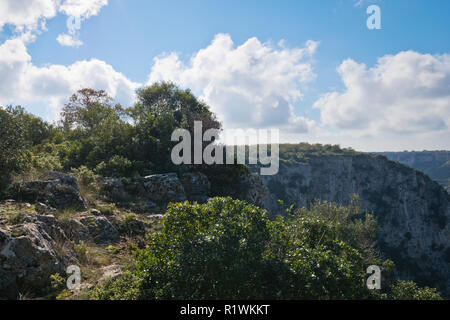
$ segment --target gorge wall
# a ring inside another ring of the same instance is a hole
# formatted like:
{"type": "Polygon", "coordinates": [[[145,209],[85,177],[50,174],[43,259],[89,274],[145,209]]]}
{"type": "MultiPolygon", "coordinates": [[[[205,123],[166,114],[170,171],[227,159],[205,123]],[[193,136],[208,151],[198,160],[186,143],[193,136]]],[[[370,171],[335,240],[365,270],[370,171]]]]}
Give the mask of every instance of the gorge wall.
{"type": "MultiPolygon", "coordinates": [[[[397,267],[399,278],[413,280],[420,284],[436,287],[447,295],[450,291],[450,196],[443,187],[421,172],[396,162],[390,161],[381,155],[357,154],[353,155],[323,155],[311,157],[304,161],[281,161],[278,175],[260,177],[268,191],[261,201],[261,205],[272,212],[281,212],[277,199],[281,199],[287,204],[293,204],[298,207],[307,206],[316,199],[348,204],[352,194],[359,195],[362,209],[371,211],[377,220],[379,227],[377,246],[386,258],[393,260],[397,267]]],[[[252,171],[258,172],[257,168],[253,166],[252,171]]]]}

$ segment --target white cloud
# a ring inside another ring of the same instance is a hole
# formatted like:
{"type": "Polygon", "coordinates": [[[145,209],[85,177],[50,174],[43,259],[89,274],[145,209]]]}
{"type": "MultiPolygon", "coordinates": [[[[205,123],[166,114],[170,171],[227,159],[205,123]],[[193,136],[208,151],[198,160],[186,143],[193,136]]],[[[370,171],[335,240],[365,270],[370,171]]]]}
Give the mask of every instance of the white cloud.
{"type": "Polygon", "coordinates": [[[58,9],[64,13],[68,16],[79,17],[86,19],[92,16],[98,15],[102,7],[108,5],[108,0],[65,0],[58,9]]]}
{"type": "Polygon", "coordinates": [[[378,59],[377,65],[368,69],[365,64],[358,63],[351,59],[347,59],[339,66],[338,70],[346,89],[342,92],[330,92],[324,95],[313,105],[320,109],[322,123],[339,129],[345,132],[351,132],[361,135],[371,135],[375,136],[383,134],[397,135],[402,134],[429,134],[433,132],[448,132],[450,127],[450,54],[438,55],[422,54],[412,51],[407,51],[392,55],[387,55],[378,59]]]}
{"type": "Polygon", "coordinates": [[[54,17],[57,12],[57,7],[60,0],[2,0],[0,3],[0,31],[3,26],[7,24],[15,26],[17,32],[33,29],[37,29],[42,26],[46,19],[54,17]]]}
{"type": "Polygon", "coordinates": [[[60,34],[57,38],[58,43],[63,46],[78,47],[82,45],[83,43],[81,40],[77,39],[73,36],[68,34],[60,34]]]}
{"type": "Polygon", "coordinates": [[[294,115],[292,103],[302,98],[301,86],[315,79],[311,59],[319,43],[309,40],[304,48],[295,48],[291,49],[284,47],[282,41],[278,48],[266,43],[262,43],[256,38],[249,39],[240,46],[236,47],[228,34],[217,34],[210,45],[194,54],[188,64],[183,63],[175,52],[154,58],[154,65],[149,76],[148,84],[163,80],[174,82],[181,86],[190,88],[206,102],[218,116],[226,128],[245,128],[278,127],[282,129],[297,132],[306,132],[312,130],[315,125],[314,121],[294,115]]]}
{"type": "Polygon", "coordinates": [[[31,57],[28,53],[25,45],[22,40],[17,38],[8,40],[0,46],[0,105],[35,103],[41,102],[49,107],[49,119],[56,119],[61,108],[71,94],[82,88],[88,87],[105,90],[114,98],[123,104],[130,104],[134,102],[135,89],[141,85],[131,81],[121,73],[115,71],[113,67],[102,61],[95,59],[80,61],[68,66],[58,65],[51,65],[44,67],[38,67],[32,64],[31,57]]]}
{"type": "Polygon", "coordinates": [[[83,43],[78,39],[79,27],[80,21],[87,19],[98,14],[103,6],[108,5],[108,0],[16,0],[0,0],[0,33],[4,25],[9,25],[14,26],[14,30],[20,38],[23,34],[27,34],[29,38],[33,40],[31,32],[38,33],[46,28],[46,20],[55,17],[58,12],[64,13],[66,16],[78,19],[76,29],[69,29],[69,34],[60,34],[56,40],[62,45],[71,46],[79,46],[83,43]]]}

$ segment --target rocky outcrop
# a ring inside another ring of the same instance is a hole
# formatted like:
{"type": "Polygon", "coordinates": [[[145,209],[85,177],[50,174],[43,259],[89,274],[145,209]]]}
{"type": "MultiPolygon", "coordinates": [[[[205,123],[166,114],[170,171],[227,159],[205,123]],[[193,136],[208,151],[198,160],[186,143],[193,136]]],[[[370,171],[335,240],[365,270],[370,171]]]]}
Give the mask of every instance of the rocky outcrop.
{"type": "Polygon", "coordinates": [[[50,275],[57,273],[63,273],[68,265],[76,261],[72,247],[64,232],[57,224],[54,215],[27,215],[23,224],[11,226],[0,224],[0,298],[9,299],[18,299],[20,294],[27,294],[30,292],[44,294],[49,285],[50,275]]]}
{"type": "Polygon", "coordinates": [[[207,176],[202,173],[198,172],[189,172],[182,175],[180,180],[182,184],[186,194],[188,201],[196,201],[200,203],[204,203],[208,200],[211,190],[211,186],[207,176]]]}
{"type": "Polygon", "coordinates": [[[62,211],[67,209],[86,210],[86,205],[80,193],[78,183],[75,177],[65,174],[57,172],[47,172],[40,177],[40,180],[16,183],[9,187],[7,191],[7,198],[11,198],[20,201],[24,201],[34,203],[40,202],[44,204],[62,211]]]}
{"type": "Polygon", "coordinates": [[[450,192],[450,151],[405,151],[403,152],[385,152],[373,153],[376,154],[380,154],[386,156],[389,160],[396,161],[417,169],[425,173],[430,176],[430,178],[436,181],[446,188],[447,191],[450,192]]]}
{"type": "Polygon", "coordinates": [[[87,215],[84,215],[67,220],[63,223],[63,227],[69,239],[77,243],[82,241],[87,242],[92,242],[98,244],[104,244],[117,242],[120,238],[119,232],[107,218],[102,216],[87,215]]]}
{"type": "Polygon", "coordinates": [[[141,195],[151,201],[159,203],[177,202],[186,201],[187,197],[184,188],[179,179],[176,173],[169,173],[165,174],[158,174],[147,176],[142,178],[142,186],[141,195]]]}
{"type": "Polygon", "coordinates": [[[450,195],[437,183],[421,172],[395,162],[389,161],[383,156],[361,155],[348,156],[322,156],[314,157],[302,163],[281,162],[279,173],[273,176],[260,176],[269,193],[261,200],[262,206],[272,212],[281,212],[277,199],[298,207],[307,206],[316,199],[324,200],[347,204],[352,194],[359,194],[362,209],[373,211],[380,228],[378,234],[378,247],[385,255],[396,263],[399,278],[414,280],[422,285],[435,286],[445,293],[450,294],[450,195]]]}

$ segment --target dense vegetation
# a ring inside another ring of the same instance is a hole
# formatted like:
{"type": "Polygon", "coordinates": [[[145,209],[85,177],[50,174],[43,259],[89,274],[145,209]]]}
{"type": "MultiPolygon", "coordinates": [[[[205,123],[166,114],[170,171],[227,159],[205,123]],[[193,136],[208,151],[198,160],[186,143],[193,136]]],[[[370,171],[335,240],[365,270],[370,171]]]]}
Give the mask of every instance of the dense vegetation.
{"type": "MultiPolygon", "coordinates": [[[[389,275],[393,268],[392,262],[382,260],[372,246],[377,226],[370,215],[361,213],[356,199],[347,207],[317,202],[310,207],[294,210],[288,206],[285,217],[270,219],[266,211],[248,203],[230,198],[213,198],[206,204],[184,202],[170,204],[164,217],[162,231],[148,234],[147,247],[134,250],[134,257],[122,276],[104,282],[92,290],[90,297],[96,299],[361,299],[395,298],[404,299],[436,299],[441,297],[432,288],[420,289],[412,282],[399,282],[396,286],[389,275]],[[384,267],[383,288],[381,292],[368,290],[365,284],[367,278],[366,267],[373,263],[384,267]]],[[[92,184],[98,175],[121,178],[126,182],[147,174],[189,170],[187,166],[175,167],[170,160],[170,150],[177,143],[171,141],[171,133],[178,128],[185,128],[193,134],[193,121],[202,120],[204,130],[221,127],[214,114],[188,90],[182,90],[169,83],[159,83],[137,91],[137,104],[128,108],[112,104],[112,99],[103,91],[84,89],[74,94],[61,113],[61,122],[50,124],[28,113],[21,106],[0,108],[0,192],[15,178],[28,179],[45,170],[57,170],[76,174],[82,186],[92,184]]],[[[195,169],[205,173],[211,182],[213,195],[238,197],[242,193],[233,182],[248,170],[244,165],[230,166],[201,166],[195,169]]],[[[355,151],[328,145],[280,145],[281,160],[302,162],[312,157],[327,155],[356,155],[355,151]]]]}
{"type": "MultiPolygon", "coordinates": [[[[10,182],[11,174],[16,173],[31,175],[47,170],[58,170],[67,172],[83,167],[103,176],[130,178],[156,173],[182,170],[186,168],[174,166],[170,158],[170,150],[177,142],[171,142],[171,134],[177,127],[189,130],[193,137],[193,123],[197,120],[202,121],[204,131],[210,128],[220,129],[221,125],[210,111],[208,106],[195,98],[189,90],[182,90],[169,83],[160,83],[141,89],[137,93],[138,102],[133,106],[128,108],[112,104],[112,99],[103,91],[97,91],[90,89],[83,89],[74,94],[62,110],[60,123],[50,124],[26,112],[19,106],[9,106],[5,109],[0,109],[1,141],[2,154],[0,158],[0,171],[3,175],[4,186],[10,182]]],[[[239,172],[242,166],[235,166],[239,172]]]]}
{"type": "Polygon", "coordinates": [[[371,216],[367,214],[361,217],[357,198],[347,208],[333,204],[316,202],[310,209],[288,210],[288,218],[268,219],[265,211],[245,202],[228,198],[213,198],[206,204],[178,203],[170,205],[164,218],[162,231],[149,236],[149,245],[144,249],[136,250],[127,271],[120,277],[107,280],[91,292],[91,298],[98,299],[387,299],[441,299],[434,289],[421,289],[411,282],[394,284],[388,276],[393,267],[392,262],[378,259],[372,247],[372,241],[376,231],[376,224],[371,216]],[[371,264],[383,265],[383,290],[379,292],[367,289],[365,282],[367,278],[366,267],[371,264]]]}

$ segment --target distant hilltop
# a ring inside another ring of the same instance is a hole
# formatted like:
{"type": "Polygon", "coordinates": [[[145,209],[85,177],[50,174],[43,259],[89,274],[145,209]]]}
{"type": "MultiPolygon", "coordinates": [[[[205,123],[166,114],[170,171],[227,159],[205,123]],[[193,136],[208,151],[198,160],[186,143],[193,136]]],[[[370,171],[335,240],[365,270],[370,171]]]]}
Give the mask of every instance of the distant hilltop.
{"type": "Polygon", "coordinates": [[[450,192],[450,151],[444,150],[440,150],[438,151],[414,151],[392,152],[373,152],[373,154],[384,155],[390,160],[402,163],[426,173],[429,177],[442,185],[450,192]]]}

